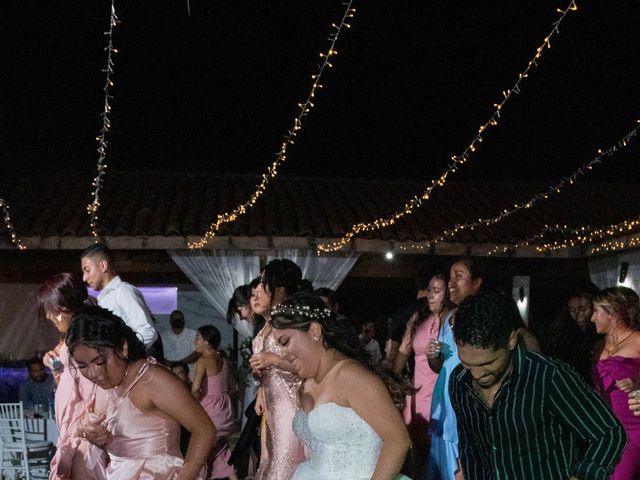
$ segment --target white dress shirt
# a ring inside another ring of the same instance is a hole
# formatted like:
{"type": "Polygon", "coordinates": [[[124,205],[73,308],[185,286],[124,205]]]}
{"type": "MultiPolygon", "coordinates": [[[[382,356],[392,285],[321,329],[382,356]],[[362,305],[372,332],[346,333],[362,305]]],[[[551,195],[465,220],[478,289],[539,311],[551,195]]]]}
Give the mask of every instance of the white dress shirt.
{"type": "Polygon", "coordinates": [[[185,327],[182,332],[177,336],[172,330],[163,331],[161,336],[162,338],[165,359],[171,361],[178,361],[187,357],[195,351],[195,343],[196,331],[185,327]]]}
{"type": "Polygon", "coordinates": [[[119,276],[115,276],[98,295],[98,304],[118,316],[140,336],[145,346],[150,347],[158,337],[158,333],[153,325],[153,321],[149,310],[140,291],[132,285],[121,280],[119,276]]]}

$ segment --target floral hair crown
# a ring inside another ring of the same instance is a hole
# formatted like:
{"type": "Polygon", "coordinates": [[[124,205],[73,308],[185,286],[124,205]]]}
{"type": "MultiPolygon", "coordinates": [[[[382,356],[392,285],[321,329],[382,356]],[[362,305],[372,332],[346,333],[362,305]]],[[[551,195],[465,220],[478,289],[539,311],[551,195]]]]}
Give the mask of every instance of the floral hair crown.
{"type": "Polygon", "coordinates": [[[319,309],[310,307],[306,305],[296,306],[279,305],[271,310],[271,316],[282,315],[297,315],[312,319],[325,319],[331,317],[332,311],[327,308],[319,309]]]}

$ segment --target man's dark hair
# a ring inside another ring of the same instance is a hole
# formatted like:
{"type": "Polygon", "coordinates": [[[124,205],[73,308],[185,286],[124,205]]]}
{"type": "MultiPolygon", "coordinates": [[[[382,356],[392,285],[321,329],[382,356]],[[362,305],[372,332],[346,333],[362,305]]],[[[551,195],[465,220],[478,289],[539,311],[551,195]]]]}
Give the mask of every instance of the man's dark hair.
{"type": "Polygon", "coordinates": [[[338,298],[336,292],[332,289],[325,287],[321,287],[316,289],[313,293],[317,296],[324,297],[328,300],[332,308],[336,303],[338,303],[338,298]]]}
{"type": "Polygon", "coordinates": [[[44,367],[44,364],[42,358],[37,357],[33,357],[29,359],[28,359],[26,363],[27,368],[29,368],[33,365],[40,365],[44,367]]]}
{"type": "Polygon", "coordinates": [[[457,343],[485,349],[490,348],[499,349],[507,347],[509,339],[517,322],[513,317],[515,313],[507,297],[493,293],[481,293],[477,295],[467,297],[459,306],[456,312],[455,321],[453,328],[455,337],[457,343]]]}
{"type": "Polygon", "coordinates": [[[113,257],[109,249],[105,244],[101,243],[96,243],[86,248],[82,253],[80,258],[91,257],[97,257],[102,260],[106,260],[109,265],[113,265],[113,257]]]}

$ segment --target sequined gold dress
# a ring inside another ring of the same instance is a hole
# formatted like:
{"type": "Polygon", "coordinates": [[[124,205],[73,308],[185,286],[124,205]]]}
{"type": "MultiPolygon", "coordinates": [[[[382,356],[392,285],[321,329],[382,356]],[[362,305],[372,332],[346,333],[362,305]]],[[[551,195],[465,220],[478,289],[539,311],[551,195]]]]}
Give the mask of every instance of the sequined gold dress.
{"type": "MultiPolygon", "coordinates": [[[[304,461],[304,450],[303,445],[293,432],[292,423],[298,407],[298,392],[302,383],[301,379],[295,374],[276,367],[270,367],[262,372],[261,383],[265,396],[265,409],[267,432],[267,439],[266,443],[268,458],[261,462],[254,480],[289,480],[298,465],[304,461]]],[[[268,322],[253,340],[253,352],[257,353],[262,351],[269,352],[282,356],[283,350],[272,334],[268,322]]]]}

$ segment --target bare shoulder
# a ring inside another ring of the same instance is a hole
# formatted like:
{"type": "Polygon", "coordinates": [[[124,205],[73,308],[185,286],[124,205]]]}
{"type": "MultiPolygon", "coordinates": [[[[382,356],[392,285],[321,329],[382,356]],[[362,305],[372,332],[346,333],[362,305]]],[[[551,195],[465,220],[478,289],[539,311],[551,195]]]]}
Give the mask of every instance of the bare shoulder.
{"type": "Polygon", "coordinates": [[[340,367],[335,378],[336,384],[348,391],[355,390],[362,394],[361,389],[369,387],[376,384],[382,384],[381,379],[364,365],[356,360],[346,360],[340,367]]]}

